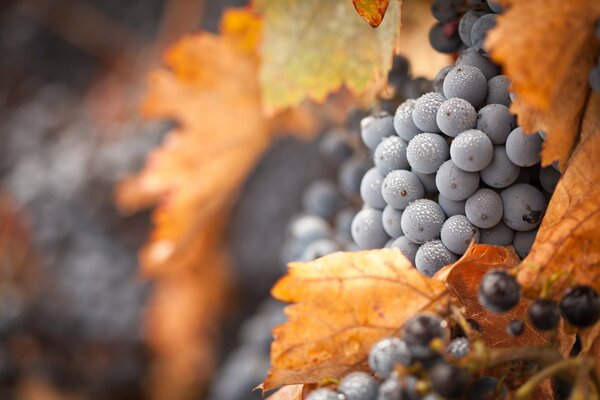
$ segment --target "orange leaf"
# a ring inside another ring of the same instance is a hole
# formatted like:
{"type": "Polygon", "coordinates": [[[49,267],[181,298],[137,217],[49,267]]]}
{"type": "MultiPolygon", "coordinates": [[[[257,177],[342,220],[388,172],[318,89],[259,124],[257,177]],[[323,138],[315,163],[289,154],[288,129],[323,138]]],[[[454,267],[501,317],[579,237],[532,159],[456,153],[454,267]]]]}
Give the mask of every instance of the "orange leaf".
{"type": "Polygon", "coordinates": [[[311,385],[296,384],[298,385],[288,385],[283,387],[273,394],[266,399],[269,400],[303,400],[305,392],[307,392],[307,386],[311,385]]]}
{"type": "Polygon", "coordinates": [[[388,7],[389,0],[352,0],[354,6],[359,15],[368,23],[374,28],[378,27],[381,23],[388,7]]]}
{"type": "Polygon", "coordinates": [[[494,59],[503,65],[504,71],[512,80],[512,90],[518,95],[511,108],[518,116],[520,125],[528,132],[544,130],[547,136],[542,153],[542,164],[547,165],[558,159],[562,170],[567,161],[576,141],[583,109],[589,90],[587,74],[597,61],[599,42],[594,36],[595,22],[600,15],[600,2],[584,0],[531,0],[527,1],[513,1],[507,11],[498,17],[497,27],[491,31],[485,44],[494,59]]]}
{"type": "Polygon", "coordinates": [[[335,253],[309,263],[291,263],[288,273],[274,287],[273,296],[281,300],[294,303],[285,309],[289,321],[275,329],[271,353],[272,368],[264,383],[264,389],[268,390],[284,385],[300,383],[318,383],[325,378],[339,378],[351,370],[366,369],[367,354],[371,346],[381,338],[398,333],[405,321],[416,313],[443,301],[445,286],[443,282],[432,280],[420,274],[397,249],[382,249],[382,250],[347,253],[335,253]]]}

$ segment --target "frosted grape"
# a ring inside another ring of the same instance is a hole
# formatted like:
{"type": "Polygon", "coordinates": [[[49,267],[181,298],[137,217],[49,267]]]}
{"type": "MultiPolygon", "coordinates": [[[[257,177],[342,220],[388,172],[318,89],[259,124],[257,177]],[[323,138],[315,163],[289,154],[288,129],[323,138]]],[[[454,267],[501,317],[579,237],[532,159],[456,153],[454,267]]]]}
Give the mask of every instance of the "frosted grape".
{"type": "Polygon", "coordinates": [[[511,83],[508,77],[504,75],[495,76],[488,81],[488,93],[486,99],[486,104],[500,104],[509,107],[511,103],[510,92],[510,87],[511,83]]]}
{"type": "Polygon", "coordinates": [[[465,200],[475,192],[479,186],[479,174],[475,172],[467,172],[457,167],[451,159],[441,165],[436,175],[436,185],[440,194],[450,200],[456,201],[465,200]]]}
{"type": "Polygon", "coordinates": [[[365,208],[357,213],[352,223],[351,230],[353,240],[361,249],[369,249],[382,248],[389,239],[389,237],[383,228],[382,217],[382,212],[378,210],[370,208],[365,208]]]}
{"type": "Polygon", "coordinates": [[[471,41],[473,46],[476,50],[480,50],[483,48],[483,44],[487,35],[487,32],[496,25],[497,15],[493,14],[486,14],[478,19],[473,25],[471,31],[471,41]]]}
{"type": "Polygon", "coordinates": [[[509,135],[516,127],[516,119],[506,106],[499,104],[489,104],[478,111],[477,118],[476,128],[486,133],[494,145],[500,145],[505,143],[509,135]]]}
{"type": "Polygon", "coordinates": [[[476,129],[470,129],[459,134],[453,141],[450,147],[450,152],[451,158],[455,165],[464,171],[473,172],[480,171],[490,164],[492,160],[494,152],[493,145],[489,137],[483,131],[476,129]]]}
{"type": "Polygon", "coordinates": [[[405,341],[395,337],[391,337],[389,338],[385,338],[374,344],[370,349],[368,359],[369,366],[373,372],[377,373],[382,378],[388,378],[393,370],[396,364],[402,364],[408,367],[411,363],[411,357],[409,348],[405,341]]]}
{"type": "Polygon", "coordinates": [[[415,257],[415,266],[423,275],[431,277],[440,269],[444,266],[455,262],[457,259],[456,255],[449,250],[442,244],[441,240],[435,240],[424,243],[418,250],[415,257]]]}
{"type": "Polygon", "coordinates": [[[541,222],[543,216],[546,209],[547,203],[545,198],[541,191],[531,185],[519,183],[503,190],[500,194],[504,208],[504,212],[503,221],[511,228],[517,231],[529,231],[535,229],[541,222]]]}
{"type": "Polygon", "coordinates": [[[438,126],[443,133],[449,136],[455,137],[460,133],[464,131],[475,127],[477,122],[477,113],[474,107],[466,100],[456,97],[444,101],[439,108],[437,113],[436,120],[438,126]]]}
{"type": "Polygon", "coordinates": [[[460,255],[464,254],[473,239],[477,244],[480,234],[478,228],[473,225],[464,215],[456,215],[447,219],[441,229],[441,240],[446,248],[456,254],[460,255]]]}
{"type": "Polygon", "coordinates": [[[421,131],[414,123],[412,115],[413,110],[415,106],[416,100],[412,99],[409,99],[399,105],[394,116],[393,124],[396,132],[399,137],[408,142],[417,134],[421,133],[421,131]]]}
{"type": "Polygon", "coordinates": [[[414,243],[421,244],[439,237],[442,226],[445,220],[445,214],[439,205],[434,201],[427,199],[420,199],[411,203],[404,211],[401,220],[401,227],[406,237],[414,243]]]}
{"type": "Polygon", "coordinates": [[[401,223],[402,211],[396,209],[389,205],[383,210],[382,219],[383,227],[386,232],[392,239],[397,238],[403,235],[401,227],[401,223]]]}
{"type": "Polygon", "coordinates": [[[463,51],[457,60],[456,63],[457,66],[466,65],[475,67],[479,69],[484,75],[487,81],[498,75],[500,70],[499,67],[494,64],[486,57],[482,55],[473,47],[470,47],[463,51]]]}
{"type": "Polygon", "coordinates": [[[441,135],[433,133],[421,133],[413,138],[409,143],[407,147],[407,158],[411,168],[418,172],[425,174],[435,173],[438,169],[449,157],[449,147],[445,140],[441,135]]]}
{"type": "Polygon", "coordinates": [[[386,112],[380,112],[378,114],[366,117],[361,120],[361,137],[366,146],[371,149],[374,150],[382,139],[395,134],[393,123],[393,118],[386,112]]]}
{"type": "Polygon", "coordinates": [[[507,246],[512,244],[515,233],[515,231],[510,228],[505,224],[501,221],[495,226],[489,229],[480,229],[480,243],[484,244],[500,246],[507,246]]]}
{"type": "Polygon", "coordinates": [[[493,227],[501,221],[503,213],[503,203],[501,197],[494,191],[490,189],[484,188],[479,190],[466,200],[465,208],[466,216],[472,224],[480,228],[488,229],[493,227]]]}
{"type": "Polygon", "coordinates": [[[424,197],[425,191],[423,185],[416,175],[409,171],[405,170],[394,170],[387,175],[383,181],[381,189],[383,198],[388,204],[397,209],[403,210],[413,201],[424,197]]]}
{"type": "Polygon", "coordinates": [[[382,185],[384,177],[378,169],[375,167],[366,172],[362,180],[360,186],[360,191],[361,197],[366,205],[373,208],[382,209],[385,207],[386,203],[382,195],[382,185]]]}
{"type": "Polygon", "coordinates": [[[540,155],[542,140],[538,134],[526,134],[520,126],[510,133],[506,141],[506,153],[511,162],[518,166],[525,167],[529,167],[534,165],[540,161],[540,155]]]}
{"type": "Polygon", "coordinates": [[[486,184],[494,188],[503,188],[507,187],[516,181],[520,173],[520,168],[511,162],[506,153],[505,146],[494,146],[494,154],[490,164],[480,172],[481,180],[486,184]]]}
{"type": "Polygon", "coordinates": [[[416,253],[420,246],[417,244],[411,241],[405,236],[401,236],[393,241],[390,247],[393,248],[398,248],[414,265],[416,253]]]}
{"type": "Polygon", "coordinates": [[[373,156],[375,165],[385,177],[390,171],[400,169],[408,169],[409,165],[406,156],[406,152],[407,142],[406,142],[397,136],[392,136],[383,139],[379,144],[376,149],[373,156]]]}
{"type": "Polygon", "coordinates": [[[362,372],[352,372],[344,377],[341,381],[338,387],[338,391],[344,395],[344,400],[375,400],[376,398],[379,386],[377,382],[369,374],[362,372]]]}
{"type": "Polygon", "coordinates": [[[430,92],[423,95],[416,100],[412,113],[414,124],[421,130],[425,132],[441,132],[437,124],[436,119],[438,109],[445,100],[444,96],[436,92],[430,92]]]}
{"type": "Polygon", "coordinates": [[[438,202],[443,210],[447,217],[450,217],[456,215],[465,215],[465,206],[466,200],[462,200],[458,201],[451,200],[440,194],[438,197],[438,202]]]}
{"type": "Polygon", "coordinates": [[[461,39],[466,45],[470,47],[472,46],[471,35],[471,30],[476,21],[482,16],[486,14],[484,11],[473,10],[469,10],[462,16],[459,22],[458,31],[459,35],[461,39]]]}
{"type": "Polygon", "coordinates": [[[483,104],[487,95],[487,80],[483,73],[478,68],[467,65],[458,65],[451,70],[447,75],[444,81],[443,88],[444,96],[449,99],[455,97],[464,99],[477,108],[483,104]]]}

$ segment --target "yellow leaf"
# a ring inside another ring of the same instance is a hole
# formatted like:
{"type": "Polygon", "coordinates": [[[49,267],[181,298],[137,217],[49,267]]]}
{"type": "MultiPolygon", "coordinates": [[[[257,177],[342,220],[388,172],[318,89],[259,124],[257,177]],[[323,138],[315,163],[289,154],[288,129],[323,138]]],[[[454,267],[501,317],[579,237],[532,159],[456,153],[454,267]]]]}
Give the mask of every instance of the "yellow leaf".
{"type": "Polygon", "coordinates": [[[381,338],[398,333],[405,321],[419,311],[429,309],[434,303],[441,304],[444,300],[445,286],[443,282],[432,280],[420,274],[397,249],[382,249],[382,250],[347,253],[335,253],[309,263],[291,263],[288,273],[274,286],[273,295],[280,300],[295,303],[285,308],[289,321],[275,329],[271,353],[272,368],[264,383],[265,390],[296,383],[319,383],[325,378],[340,378],[351,370],[366,369],[366,360],[370,347],[381,338]]]}
{"type": "Polygon", "coordinates": [[[359,15],[367,22],[373,27],[378,27],[381,23],[383,19],[389,4],[389,0],[352,0],[354,6],[359,15]]]}
{"type": "Polygon", "coordinates": [[[330,93],[345,85],[355,92],[364,93],[378,79],[383,78],[391,67],[393,52],[397,44],[400,22],[400,3],[395,0],[391,2],[381,25],[376,29],[369,27],[357,14],[349,0],[303,0],[256,0],[255,5],[256,11],[264,17],[263,38],[261,50],[262,61],[260,77],[266,110],[273,111],[298,104],[307,97],[321,102],[330,93]]]}

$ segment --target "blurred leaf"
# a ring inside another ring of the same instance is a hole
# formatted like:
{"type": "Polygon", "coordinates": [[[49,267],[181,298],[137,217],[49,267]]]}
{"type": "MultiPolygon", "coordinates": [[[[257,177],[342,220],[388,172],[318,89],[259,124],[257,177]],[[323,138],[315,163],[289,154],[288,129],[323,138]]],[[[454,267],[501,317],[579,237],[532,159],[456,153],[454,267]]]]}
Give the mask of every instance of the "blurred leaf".
{"type": "Polygon", "coordinates": [[[308,385],[299,384],[297,385],[288,385],[283,387],[273,394],[266,399],[268,400],[304,400],[304,394],[307,390],[306,391],[308,385]]]}
{"type": "Polygon", "coordinates": [[[354,6],[359,15],[368,23],[374,28],[378,27],[381,23],[385,15],[386,11],[388,7],[389,0],[352,0],[354,6]]]}
{"type": "Polygon", "coordinates": [[[497,27],[491,31],[485,44],[493,59],[502,64],[505,72],[512,80],[512,89],[517,96],[511,109],[518,115],[520,125],[528,132],[544,130],[547,136],[542,153],[542,164],[547,165],[558,159],[563,170],[576,142],[585,103],[589,92],[588,73],[597,60],[600,44],[594,35],[595,22],[600,15],[600,2],[583,0],[531,0],[527,1],[512,1],[506,12],[498,17],[497,27]]]}
{"type": "Polygon", "coordinates": [[[393,52],[397,44],[400,24],[400,4],[397,0],[390,3],[386,16],[379,28],[374,29],[364,23],[348,0],[331,0],[327,1],[313,0],[257,0],[254,4],[256,9],[264,18],[263,42],[261,48],[262,61],[260,79],[266,108],[271,112],[298,104],[307,97],[322,102],[327,95],[345,85],[354,92],[361,93],[369,89],[377,79],[384,78],[391,66],[393,52]]]}
{"type": "Polygon", "coordinates": [[[397,249],[382,249],[382,250],[347,253],[335,253],[309,263],[290,263],[288,274],[273,287],[273,296],[279,300],[294,303],[286,308],[288,322],[275,328],[271,354],[272,368],[264,383],[264,389],[268,390],[284,385],[300,383],[319,383],[325,378],[338,378],[353,370],[367,368],[367,357],[370,347],[381,338],[398,333],[406,319],[418,312],[443,302],[445,287],[443,282],[432,280],[420,274],[397,249]]]}

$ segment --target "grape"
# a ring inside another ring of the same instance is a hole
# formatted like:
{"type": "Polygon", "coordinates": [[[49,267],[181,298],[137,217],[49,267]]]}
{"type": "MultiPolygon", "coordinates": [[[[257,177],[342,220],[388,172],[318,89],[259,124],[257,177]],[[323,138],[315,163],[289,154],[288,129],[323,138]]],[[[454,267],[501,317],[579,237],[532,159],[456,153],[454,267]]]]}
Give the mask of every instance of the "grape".
{"type": "Polygon", "coordinates": [[[431,4],[431,12],[434,18],[438,21],[443,23],[448,22],[458,17],[464,12],[465,4],[464,0],[433,0],[431,4]]]}
{"type": "Polygon", "coordinates": [[[441,53],[452,53],[456,51],[460,48],[461,44],[461,40],[456,31],[449,35],[445,28],[445,24],[439,22],[433,25],[429,33],[429,41],[432,47],[437,51],[441,53]]]}
{"type": "Polygon", "coordinates": [[[494,147],[489,137],[483,132],[477,129],[470,129],[459,134],[453,141],[450,147],[450,151],[451,159],[457,167],[465,171],[472,172],[476,172],[481,170],[488,166],[491,162],[494,154],[494,147]]]}
{"type": "Polygon", "coordinates": [[[516,319],[510,321],[507,327],[507,332],[510,336],[517,337],[515,336],[520,336],[524,331],[525,326],[523,321],[518,319],[516,319]]]}
{"type": "Polygon", "coordinates": [[[498,75],[500,71],[498,67],[492,63],[489,59],[480,54],[476,49],[470,47],[463,51],[457,60],[455,65],[460,66],[467,65],[475,67],[479,69],[484,75],[487,81],[498,75]]]}
{"type": "Polygon", "coordinates": [[[600,318],[600,298],[595,290],[589,286],[581,285],[576,285],[566,291],[559,304],[561,314],[568,323],[579,328],[585,328],[594,325],[600,318]]]}
{"type": "Polygon", "coordinates": [[[549,193],[553,193],[559,180],[561,176],[560,172],[550,166],[546,167],[540,169],[539,180],[540,180],[540,184],[545,191],[549,193]]]}
{"type": "Polygon", "coordinates": [[[393,125],[398,136],[408,142],[415,136],[422,132],[415,124],[413,120],[412,113],[416,103],[416,100],[412,99],[407,99],[406,101],[399,105],[394,116],[393,125]]]}
{"type": "Polygon", "coordinates": [[[458,32],[460,37],[464,44],[470,47],[472,46],[471,37],[471,30],[475,22],[482,16],[486,14],[486,11],[469,10],[461,17],[458,28],[458,32]]]}
{"type": "Polygon", "coordinates": [[[384,246],[384,248],[391,248],[393,243],[395,239],[392,238],[386,242],[384,246]]]}
{"type": "Polygon", "coordinates": [[[495,13],[502,13],[504,9],[503,9],[502,5],[495,1],[491,0],[487,0],[487,3],[490,9],[495,13]]]}
{"type": "Polygon", "coordinates": [[[345,396],[345,400],[375,400],[378,392],[378,384],[369,374],[362,372],[352,372],[343,378],[338,386],[338,391],[345,396]]]}
{"type": "Polygon", "coordinates": [[[436,175],[435,173],[429,174],[423,174],[419,172],[412,170],[411,171],[412,173],[417,176],[423,185],[425,189],[425,192],[431,194],[436,193],[438,192],[437,187],[435,181],[436,175]]]}
{"type": "MultiPolygon", "coordinates": [[[[401,224],[402,211],[396,209],[389,205],[383,210],[382,217],[383,227],[386,232],[392,239],[397,238],[403,235],[401,224]]],[[[385,247],[391,247],[390,245],[385,247]]]]}
{"type": "Polygon", "coordinates": [[[382,186],[384,177],[376,167],[372,167],[364,176],[360,185],[360,191],[361,197],[367,206],[378,209],[383,209],[386,204],[382,194],[382,186]]]}
{"type": "Polygon", "coordinates": [[[493,14],[487,14],[480,17],[473,25],[471,32],[471,39],[473,46],[476,50],[482,50],[485,39],[488,31],[496,25],[497,15],[493,14]]]}
{"type": "Polygon", "coordinates": [[[502,200],[504,211],[503,222],[511,228],[517,231],[527,231],[535,229],[541,222],[547,203],[543,194],[533,186],[526,184],[516,184],[503,190],[500,194],[502,200]]]}
{"type": "Polygon", "coordinates": [[[506,386],[500,382],[497,378],[490,376],[483,376],[474,382],[469,389],[468,400],[476,400],[493,399],[502,400],[506,398],[508,394],[506,386]]]}
{"type": "Polygon", "coordinates": [[[523,167],[530,167],[540,162],[540,155],[542,140],[538,134],[525,134],[521,127],[517,127],[508,135],[506,142],[506,152],[508,157],[515,165],[523,167]]]}
{"type": "Polygon", "coordinates": [[[322,388],[314,391],[309,394],[306,398],[306,400],[340,400],[340,397],[338,393],[330,389],[326,388],[322,388]]]}
{"type": "Polygon", "coordinates": [[[516,306],[521,297],[521,288],[518,282],[511,276],[503,270],[499,269],[493,269],[485,274],[481,279],[478,291],[478,297],[480,304],[491,311],[498,313],[506,312],[516,306]]]}
{"type": "Polygon", "coordinates": [[[413,265],[415,264],[415,259],[418,248],[419,250],[419,245],[412,242],[405,236],[400,236],[391,244],[390,248],[397,248],[410,260],[413,265]]]}
{"type": "Polygon", "coordinates": [[[465,215],[465,206],[466,200],[458,201],[451,200],[440,194],[438,197],[438,202],[440,206],[443,210],[447,217],[450,217],[456,215],[465,215]]]}
{"type": "Polygon", "coordinates": [[[408,366],[411,364],[411,357],[409,349],[405,341],[395,337],[387,338],[381,340],[371,347],[368,358],[369,365],[372,371],[377,373],[381,378],[385,379],[389,377],[395,366],[398,363],[408,366]]]}
{"type": "Polygon", "coordinates": [[[403,94],[405,98],[415,99],[421,96],[426,93],[433,91],[433,85],[431,81],[423,77],[418,77],[408,81],[404,87],[403,94]]]}
{"type": "Polygon", "coordinates": [[[529,306],[528,313],[529,319],[536,329],[543,331],[551,330],[555,328],[559,321],[560,317],[558,308],[555,302],[549,299],[540,299],[535,301],[529,306]]]}
{"type": "Polygon", "coordinates": [[[443,133],[454,138],[460,133],[464,131],[475,127],[477,120],[477,113],[472,105],[466,100],[459,98],[452,98],[443,102],[439,108],[437,113],[436,120],[438,126],[443,133]]]}
{"type": "Polygon", "coordinates": [[[484,74],[478,68],[468,65],[457,65],[448,73],[444,81],[443,88],[444,96],[449,99],[455,97],[461,98],[471,103],[474,107],[478,107],[483,104],[487,95],[487,80],[484,74]]]}
{"type": "Polygon", "coordinates": [[[302,215],[292,220],[288,229],[290,235],[293,240],[301,241],[307,244],[308,243],[317,240],[329,237],[331,232],[329,226],[325,220],[317,216],[311,215],[302,215]]]}
{"type": "Polygon", "coordinates": [[[338,181],[342,192],[349,196],[360,195],[360,187],[362,179],[368,170],[372,167],[368,160],[360,158],[353,158],[348,160],[347,160],[342,164],[338,173],[338,181]]]}
{"type": "Polygon", "coordinates": [[[436,185],[441,195],[450,200],[457,201],[465,200],[475,192],[479,186],[479,174],[475,172],[470,172],[464,171],[456,166],[452,160],[448,160],[443,164],[440,167],[436,176],[436,185]]]}
{"type": "Polygon", "coordinates": [[[351,228],[352,222],[357,212],[352,208],[344,208],[338,212],[335,218],[334,224],[336,232],[336,240],[343,242],[352,241],[351,232],[351,228]]]}
{"type": "Polygon", "coordinates": [[[435,339],[445,339],[447,335],[446,329],[447,323],[435,314],[427,312],[422,312],[414,316],[407,320],[402,328],[401,336],[408,346],[413,356],[420,359],[428,357],[434,354],[433,350],[429,347],[431,342],[435,339]]]}
{"type": "Polygon", "coordinates": [[[446,76],[450,70],[454,67],[453,65],[449,65],[449,66],[444,67],[438,71],[433,81],[433,87],[436,92],[442,95],[443,95],[443,82],[446,76]]]}
{"type": "Polygon", "coordinates": [[[323,159],[330,161],[335,165],[337,165],[352,156],[353,151],[344,132],[337,129],[332,129],[324,135],[319,144],[319,150],[323,159]]]}
{"type": "Polygon", "coordinates": [[[394,375],[384,381],[380,387],[377,400],[419,400],[421,397],[417,388],[417,378],[413,376],[400,376],[394,375]]]}
{"type": "Polygon", "coordinates": [[[514,240],[512,244],[520,258],[523,259],[528,255],[535,240],[538,230],[536,229],[531,231],[523,232],[515,232],[514,240]]]}
{"type": "Polygon", "coordinates": [[[516,181],[520,173],[520,168],[511,162],[506,153],[505,146],[494,146],[494,154],[490,164],[480,172],[481,180],[486,184],[494,188],[503,188],[507,187],[516,181]]]}
{"type": "Polygon", "coordinates": [[[365,208],[357,213],[352,223],[352,237],[355,243],[362,249],[370,249],[381,248],[389,239],[383,227],[382,220],[382,215],[381,211],[375,209],[365,208]]]}
{"type": "Polygon", "coordinates": [[[303,207],[307,213],[319,216],[326,219],[332,218],[335,214],[342,201],[342,199],[338,191],[336,186],[333,182],[326,180],[316,180],[309,185],[306,189],[303,196],[303,207]]]}
{"type": "Polygon", "coordinates": [[[480,228],[487,229],[494,227],[502,220],[503,210],[503,203],[500,195],[490,189],[484,188],[479,190],[466,200],[465,209],[466,215],[469,221],[474,225],[480,228]]]}
{"type": "Polygon", "coordinates": [[[329,254],[340,250],[339,246],[334,240],[328,239],[320,239],[322,240],[315,241],[309,244],[304,251],[299,261],[311,261],[329,254]]]}
{"type": "Polygon", "coordinates": [[[457,257],[444,246],[441,240],[434,240],[424,243],[418,250],[415,257],[415,266],[423,275],[431,277],[440,269],[444,266],[453,263],[457,261],[457,257]]]}
{"type": "Polygon", "coordinates": [[[497,225],[489,229],[484,229],[480,230],[480,243],[484,244],[500,246],[507,246],[512,244],[515,232],[505,224],[503,222],[499,222],[497,225]]]}
{"type": "Polygon", "coordinates": [[[433,390],[440,395],[450,399],[459,398],[467,389],[470,382],[470,375],[467,370],[444,362],[440,362],[433,367],[429,375],[433,390]]]}
{"type": "Polygon", "coordinates": [[[437,127],[436,117],[438,109],[445,100],[444,96],[436,92],[430,92],[423,95],[416,100],[412,112],[413,121],[416,127],[425,132],[431,132],[435,133],[440,132],[438,125],[437,127]]]}
{"type": "Polygon", "coordinates": [[[464,337],[459,337],[452,340],[448,345],[446,349],[447,353],[453,357],[458,359],[466,357],[470,351],[468,338],[464,337]]]}
{"type": "Polygon", "coordinates": [[[500,145],[505,143],[509,134],[516,128],[516,121],[515,116],[511,113],[507,107],[501,104],[489,104],[478,111],[476,125],[478,129],[486,133],[494,145],[500,145]]]}
{"type": "Polygon", "coordinates": [[[495,76],[488,81],[488,93],[486,99],[486,104],[500,104],[510,108],[511,101],[510,94],[510,89],[511,83],[508,77],[504,75],[495,76]]]}
{"type": "Polygon", "coordinates": [[[421,244],[439,237],[442,226],[445,220],[445,216],[440,206],[432,200],[424,199],[420,199],[411,203],[404,211],[401,220],[401,225],[406,237],[414,243],[421,244]]]}
{"type": "Polygon", "coordinates": [[[410,66],[409,62],[407,58],[401,55],[395,55],[393,58],[393,62],[391,70],[388,73],[388,78],[387,80],[389,85],[394,88],[395,92],[402,88],[410,78],[409,74],[410,70],[410,66]]]}
{"type": "Polygon", "coordinates": [[[438,169],[449,157],[449,149],[448,145],[442,136],[434,133],[421,133],[413,138],[409,143],[407,147],[407,158],[411,168],[418,172],[425,174],[430,174],[435,173],[438,169]]]}
{"type": "Polygon", "coordinates": [[[409,171],[403,170],[394,170],[387,175],[383,182],[381,190],[384,200],[393,207],[400,210],[404,209],[412,202],[423,197],[425,193],[423,185],[416,175],[409,171]]]}
{"type": "Polygon", "coordinates": [[[393,118],[386,112],[384,111],[374,115],[366,117],[361,120],[361,136],[364,143],[369,149],[374,150],[382,139],[386,137],[391,136],[395,133],[393,125],[393,118]]]}
{"type": "Polygon", "coordinates": [[[597,65],[591,69],[589,74],[588,77],[588,81],[591,88],[594,92],[600,92],[600,66],[597,65]]]}
{"type": "Polygon", "coordinates": [[[480,234],[478,229],[470,223],[466,216],[460,215],[456,215],[447,219],[441,230],[441,240],[445,247],[454,253],[460,255],[464,254],[472,240],[478,243],[480,234]]]}
{"type": "Polygon", "coordinates": [[[409,165],[406,156],[407,141],[406,142],[397,136],[392,136],[384,139],[380,142],[375,151],[373,157],[375,165],[379,169],[383,176],[387,175],[390,171],[402,169],[408,169],[409,165]]]}

